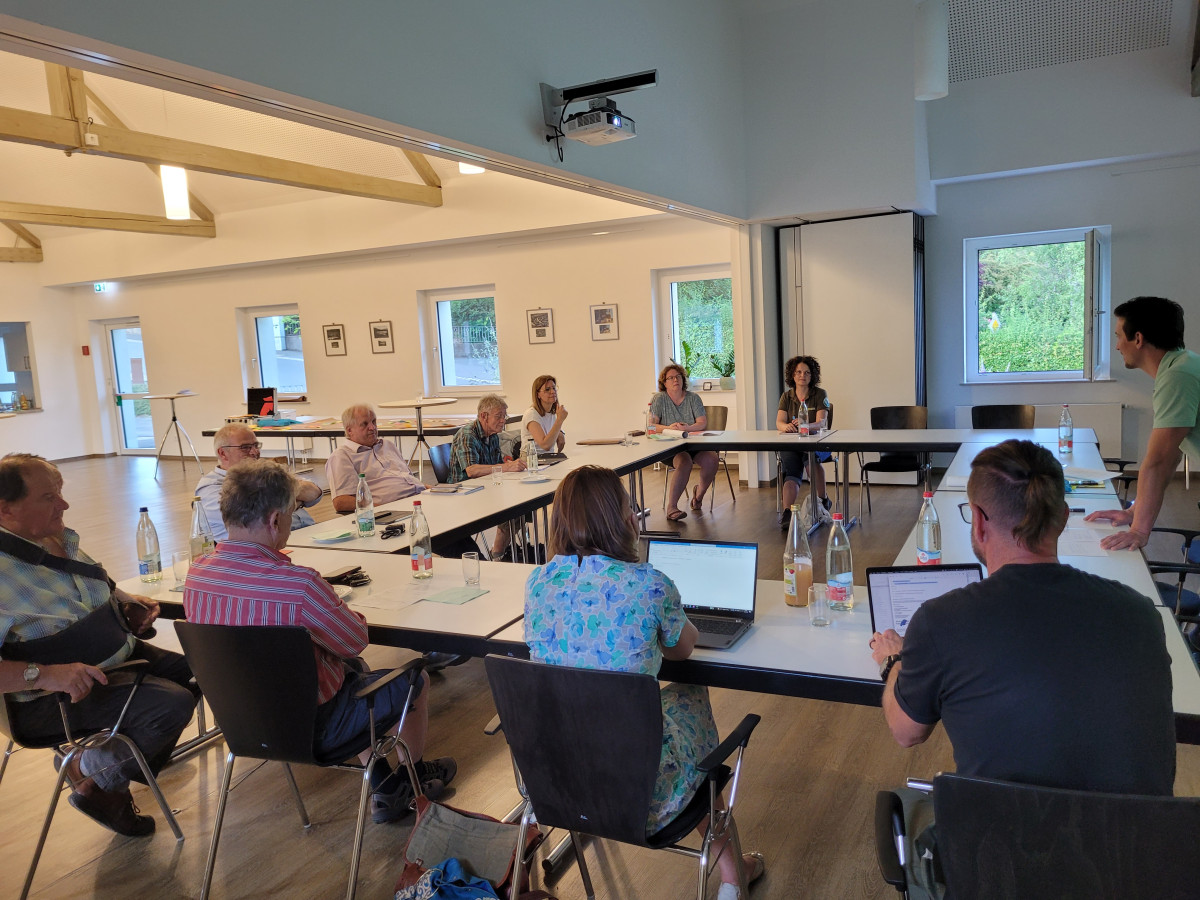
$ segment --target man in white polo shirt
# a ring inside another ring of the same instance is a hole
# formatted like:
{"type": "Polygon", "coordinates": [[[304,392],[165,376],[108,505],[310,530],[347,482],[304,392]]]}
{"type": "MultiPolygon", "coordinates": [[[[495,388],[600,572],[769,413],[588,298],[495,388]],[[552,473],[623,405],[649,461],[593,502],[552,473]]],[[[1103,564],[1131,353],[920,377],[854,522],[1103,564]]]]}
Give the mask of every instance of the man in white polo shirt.
{"type": "Polygon", "coordinates": [[[389,503],[424,491],[426,486],[412,474],[395,444],[378,436],[377,415],[368,404],[356,404],[347,408],[341,416],[347,440],[333,452],[326,463],[326,474],[335,511],[344,514],[354,512],[359,475],[364,473],[375,504],[389,503]]]}

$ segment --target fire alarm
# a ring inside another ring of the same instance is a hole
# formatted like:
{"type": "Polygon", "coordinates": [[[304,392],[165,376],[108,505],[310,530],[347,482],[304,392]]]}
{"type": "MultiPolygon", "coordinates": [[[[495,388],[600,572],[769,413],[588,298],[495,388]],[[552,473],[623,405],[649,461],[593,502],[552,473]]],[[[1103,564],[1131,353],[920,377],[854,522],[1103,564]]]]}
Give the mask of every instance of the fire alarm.
{"type": "Polygon", "coordinates": [[[82,355],[86,357],[90,355],[90,345],[82,345],[82,355]]]}

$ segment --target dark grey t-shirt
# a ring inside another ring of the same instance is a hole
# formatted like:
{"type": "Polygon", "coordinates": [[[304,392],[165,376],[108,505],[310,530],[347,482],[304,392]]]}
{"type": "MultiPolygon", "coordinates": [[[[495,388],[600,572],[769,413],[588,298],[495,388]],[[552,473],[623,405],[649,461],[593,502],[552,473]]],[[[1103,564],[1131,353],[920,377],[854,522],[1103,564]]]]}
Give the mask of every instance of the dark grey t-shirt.
{"type": "Polygon", "coordinates": [[[1125,585],[1058,564],[1006,565],[988,579],[928,601],[915,613],[905,637],[895,697],[906,715],[922,724],[945,723],[959,773],[1063,788],[1160,795],[1172,795],[1175,769],[1175,738],[1170,665],[1161,618],[1150,600],[1125,585]]]}

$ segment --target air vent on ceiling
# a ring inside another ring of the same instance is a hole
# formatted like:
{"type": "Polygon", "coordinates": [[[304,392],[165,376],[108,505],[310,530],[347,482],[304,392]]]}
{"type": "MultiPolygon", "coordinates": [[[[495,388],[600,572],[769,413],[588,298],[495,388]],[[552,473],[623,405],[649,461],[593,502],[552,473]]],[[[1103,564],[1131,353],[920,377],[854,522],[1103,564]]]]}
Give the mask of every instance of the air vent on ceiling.
{"type": "Polygon", "coordinates": [[[1165,46],[1169,43],[1173,0],[949,0],[949,81],[953,83],[1165,46]]]}

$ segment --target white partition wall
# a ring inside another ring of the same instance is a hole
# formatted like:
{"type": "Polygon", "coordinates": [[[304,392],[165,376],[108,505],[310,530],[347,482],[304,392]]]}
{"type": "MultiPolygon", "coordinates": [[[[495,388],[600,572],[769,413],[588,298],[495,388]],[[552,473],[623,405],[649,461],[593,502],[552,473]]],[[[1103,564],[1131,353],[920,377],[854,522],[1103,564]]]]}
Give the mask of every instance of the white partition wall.
{"type": "MultiPolygon", "coordinates": [[[[918,357],[917,310],[914,289],[913,215],[908,213],[810,224],[784,230],[780,241],[784,282],[782,329],[784,360],[799,352],[816,357],[821,367],[821,382],[834,406],[834,428],[869,428],[871,407],[915,404],[918,367],[924,364],[918,357]]],[[[899,476],[906,484],[913,476],[899,476]]]]}

